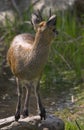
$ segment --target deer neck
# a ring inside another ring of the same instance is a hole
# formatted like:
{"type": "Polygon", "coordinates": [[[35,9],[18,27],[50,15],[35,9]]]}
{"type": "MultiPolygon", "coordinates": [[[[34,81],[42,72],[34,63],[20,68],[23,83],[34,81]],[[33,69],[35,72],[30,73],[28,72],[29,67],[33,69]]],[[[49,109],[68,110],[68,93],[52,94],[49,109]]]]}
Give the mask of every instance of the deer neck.
{"type": "Polygon", "coordinates": [[[30,59],[32,60],[33,58],[33,62],[36,61],[37,61],[38,65],[39,63],[41,67],[42,64],[42,66],[46,63],[48,56],[50,48],[49,42],[46,37],[45,38],[43,33],[43,35],[39,32],[37,33],[36,34],[35,39],[32,50],[30,54],[30,59]]]}
{"type": "Polygon", "coordinates": [[[33,48],[36,49],[40,48],[40,49],[44,48],[49,49],[50,47],[51,39],[45,35],[47,34],[45,33],[41,33],[40,29],[36,34],[33,48]]]}

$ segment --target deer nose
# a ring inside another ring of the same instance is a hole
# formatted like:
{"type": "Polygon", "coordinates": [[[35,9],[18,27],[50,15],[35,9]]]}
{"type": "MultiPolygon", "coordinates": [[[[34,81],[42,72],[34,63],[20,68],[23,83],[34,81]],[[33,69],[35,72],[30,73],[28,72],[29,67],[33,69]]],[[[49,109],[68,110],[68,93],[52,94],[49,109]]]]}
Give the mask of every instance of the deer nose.
{"type": "Polygon", "coordinates": [[[57,30],[55,29],[53,29],[53,32],[55,33],[55,37],[56,36],[59,34],[57,30]]]}

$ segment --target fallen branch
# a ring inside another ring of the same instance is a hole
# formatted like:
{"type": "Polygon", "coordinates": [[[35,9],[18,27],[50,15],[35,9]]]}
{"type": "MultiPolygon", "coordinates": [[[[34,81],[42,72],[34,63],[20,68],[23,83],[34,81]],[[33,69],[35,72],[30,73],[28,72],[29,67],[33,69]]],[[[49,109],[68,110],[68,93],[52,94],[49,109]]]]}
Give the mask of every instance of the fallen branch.
{"type": "Polygon", "coordinates": [[[15,120],[14,117],[15,116],[12,116],[7,118],[1,119],[0,120],[0,128],[3,126],[8,125],[8,124],[13,122],[15,120]]]}
{"type": "Polygon", "coordinates": [[[64,130],[65,129],[65,125],[63,121],[57,117],[56,117],[52,115],[48,115],[46,119],[47,120],[40,120],[40,116],[35,116],[29,117],[22,119],[21,118],[18,122],[14,121],[14,117],[9,117],[4,119],[0,119],[0,130],[24,130],[22,129],[28,130],[26,129],[31,130],[64,130]]]}

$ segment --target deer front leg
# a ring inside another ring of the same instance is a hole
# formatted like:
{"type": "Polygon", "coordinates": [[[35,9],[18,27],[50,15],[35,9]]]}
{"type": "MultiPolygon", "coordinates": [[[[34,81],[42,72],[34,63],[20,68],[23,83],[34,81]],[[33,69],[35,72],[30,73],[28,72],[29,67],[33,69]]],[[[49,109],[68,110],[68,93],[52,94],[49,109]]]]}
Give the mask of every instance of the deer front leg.
{"type": "Polygon", "coordinates": [[[45,109],[42,104],[39,91],[40,85],[39,81],[36,87],[36,92],[37,102],[38,108],[40,111],[41,120],[44,119],[44,121],[46,117],[46,113],[45,109]]]}
{"type": "Polygon", "coordinates": [[[16,78],[17,88],[18,98],[18,102],[17,103],[15,116],[15,121],[19,121],[18,120],[20,117],[21,105],[21,99],[22,93],[22,89],[20,85],[20,83],[18,79],[19,78],[16,78]]]}
{"type": "Polygon", "coordinates": [[[25,117],[29,116],[28,107],[29,109],[29,103],[31,92],[31,87],[32,85],[31,84],[27,84],[26,89],[26,96],[24,105],[23,112],[23,117],[25,117]]]}

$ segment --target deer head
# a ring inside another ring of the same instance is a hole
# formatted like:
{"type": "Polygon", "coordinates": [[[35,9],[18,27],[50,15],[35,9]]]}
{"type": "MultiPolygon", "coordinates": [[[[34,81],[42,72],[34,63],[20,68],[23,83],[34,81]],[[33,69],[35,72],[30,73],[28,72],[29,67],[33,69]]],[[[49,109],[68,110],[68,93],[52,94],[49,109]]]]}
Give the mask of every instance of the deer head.
{"type": "Polygon", "coordinates": [[[37,14],[36,13],[32,14],[32,21],[31,19],[32,23],[33,26],[35,31],[38,32],[36,31],[40,30],[40,32],[45,32],[47,37],[47,33],[50,37],[51,36],[53,35],[54,36],[58,34],[58,33],[56,29],[56,22],[57,20],[56,15],[51,15],[51,10],[50,13],[49,17],[47,21],[43,20],[42,16],[39,10],[37,14]]]}

